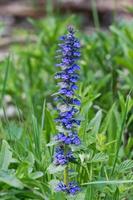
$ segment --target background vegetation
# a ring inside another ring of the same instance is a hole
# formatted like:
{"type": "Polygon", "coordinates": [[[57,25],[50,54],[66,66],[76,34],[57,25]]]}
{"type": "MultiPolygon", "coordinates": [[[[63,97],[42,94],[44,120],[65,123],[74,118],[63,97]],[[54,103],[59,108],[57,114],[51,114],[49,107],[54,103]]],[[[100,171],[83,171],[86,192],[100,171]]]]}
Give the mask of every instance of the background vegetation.
{"type": "Polygon", "coordinates": [[[80,31],[80,19],[75,16],[61,18],[52,16],[41,20],[36,21],[30,20],[34,28],[36,42],[30,43],[30,37],[32,31],[17,30],[14,34],[22,34],[26,36],[27,40],[26,45],[12,45],[10,51],[11,53],[9,57],[0,63],[0,106],[3,112],[0,123],[0,199],[3,200],[63,200],[67,199],[94,200],[133,200],[133,150],[132,152],[133,144],[133,100],[132,96],[133,76],[133,23],[123,22],[112,24],[108,31],[96,31],[90,35],[80,31]],[[47,146],[51,138],[56,132],[54,121],[55,109],[52,94],[57,90],[54,78],[55,69],[55,53],[57,46],[59,36],[65,33],[67,24],[73,24],[77,30],[77,34],[81,41],[82,47],[82,58],[80,62],[81,69],[78,95],[81,95],[82,104],[80,113],[82,121],[79,131],[80,138],[82,139],[84,147],[81,149],[74,149],[75,153],[78,157],[78,162],[75,168],[76,173],[72,171],[71,176],[75,178],[82,187],[82,192],[75,197],[64,197],[62,193],[54,193],[54,182],[49,183],[52,180],[62,176],[60,169],[52,168],[52,175],[47,170],[51,162],[53,153],[53,146],[47,146]],[[12,119],[7,118],[6,111],[9,105],[5,100],[8,94],[11,99],[10,104],[15,107],[16,112],[12,119]],[[54,173],[58,170],[58,174],[54,173]]]}

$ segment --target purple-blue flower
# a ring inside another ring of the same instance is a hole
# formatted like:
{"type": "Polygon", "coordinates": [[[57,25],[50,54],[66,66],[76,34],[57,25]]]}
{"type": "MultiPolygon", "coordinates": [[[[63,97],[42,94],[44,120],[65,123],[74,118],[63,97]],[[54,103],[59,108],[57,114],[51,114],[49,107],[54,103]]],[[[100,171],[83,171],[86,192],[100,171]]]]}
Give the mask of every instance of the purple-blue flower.
{"type": "MultiPolygon", "coordinates": [[[[80,120],[76,117],[79,111],[79,107],[81,104],[80,99],[77,97],[76,92],[78,90],[77,81],[79,80],[79,76],[78,71],[80,70],[80,66],[77,63],[80,57],[80,44],[79,40],[75,36],[75,32],[71,25],[68,29],[68,34],[60,37],[60,44],[58,44],[59,49],[56,51],[57,55],[56,57],[58,61],[56,65],[60,70],[55,74],[55,78],[58,82],[58,86],[59,88],[54,101],[58,102],[56,110],[58,111],[58,115],[55,121],[60,128],[59,133],[55,135],[54,140],[57,141],[58,145],[55,149],[54,157],[53,161],[54,165],[66,165],[68,170],[68,162],[74,162],[76,158],[75,158],[71,149],[72,145],[77,146],[81,144],[81,140],[78,136],[77,129],[80,124],[80,120]]],[[[74,182],[69,182],[64,179],[64,183],[60,182],[57,187],[57,191],[61,191],[74,195],[80,190],[79,186],[74,182]]],[[[68,172],[67,175],[68,177],[68,172]]]]}
{"type": "Polygon", "coordinates": [[[63,182],[59,182],[59,184],[57,186],[56,191],[62,191],[67,193],[68,194],[74,195],[78,192],[80,191],[80,187],[74,182],[70,182],[67,187],[63,182]]]}
{"type": "Polygon", "coordinates": [[[59,184],[57,186],[56,191],[60,191],[67,192],[67,187],[63,182],[59,182],[59,184]]]}
{"type": "Polygon", "coordinates": [[[77,133],[70,132],[67,136],[63,133],[60,133],[55,136],[55,140],[56,140],[65,144],[71,145],[69,144],[80,145],[81,143],[81,142],[77,134],[77,133]]]}
{"type": "Polygon", "coordinates": [[[68,193],[74,195],[79,191],[80,191],[80,187],[74,182],[70,182],[68,186],[69,190],[68,189],[68,193]]]}
{"type": "Polygon", "coordinates": [[[64,154],[64,152],[63,148],[59,147],[56,147],[54,157],[54,161],[52,162],[56,165],[64,165],[68,163],[68,160],[64,154]]]}
{"type": "Polygon", "coordinates": [[[75,156],[74,158],[72,151],[68,150],[70,151],[67,151],[67,153],[65,153],[63,147],[59,146],[57,147],[56,147],[55,151],[54,160],[55,161],[53,161],[55,165],[64,165],[68,163],[69,162],[73,162],[75,160],[75,156]]]}

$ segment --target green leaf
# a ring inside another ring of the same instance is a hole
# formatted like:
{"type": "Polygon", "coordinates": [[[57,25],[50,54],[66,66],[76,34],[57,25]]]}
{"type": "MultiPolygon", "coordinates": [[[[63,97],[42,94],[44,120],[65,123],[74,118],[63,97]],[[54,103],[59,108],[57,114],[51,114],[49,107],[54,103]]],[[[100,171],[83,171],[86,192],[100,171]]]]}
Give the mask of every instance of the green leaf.
{"type": "Polygon", "coordinates": [[[116,151],[117,145],[118,144],[113,142],[116,141],[117,141],[119,132],[118,132],[120,128],[120,125],[118,125],[118,120],[119,122],[118,117],[119,119],[118,114],[117,108],[118,110],[116,103],[114,103],[111,108],[108,112],[104,121],[103,126],[103,132],[106,133],[107,131],[107,143],[110,144],[107,149],[107,151],[109,155],[109,161],[111,165],[114,159],[114,155],[116,151]]]}
{"type": "Polygon", "coordinates": [[[49,182],[50,188],[54,191],[56,191],[57,185],[58,185],[60,181],[55,179],[54,179],[49,182]]]}
{"type": "Polygon", "coordinates": [[[115,200],[119,200],[120,199],[119,196],[119,189],[117,188],[113,196],[113,199],[115,200]]]}
{"type": "Polygon", "coordinates": [[[133,137],[129,137],[127,144],[125,148],[125,152],[127,156],[128,154],[128,156],[133,152],[131,150],[133,146],[133,137]]]}
{"type": "Polygon", "coordinates": [[[91,131],[94,135],[98,134],[101,122],[102,118],[102,112],[100,109],[95,116],[90,122],[88,126],[88,130],[91,129],[91,131]]]}
{"type": "Polygon", "coordinates": [[[2,145],[0,155],[0,169],[3,170],[7,170],[9,165],[10,165],[10,164],[12,160],[12,151],[11,153],[10,148],[8,144],[4,139],[2,142],[2,145]]]}
{"type": "Polygon", "coordinates": [[[59,141],[52,139],[46,146],[48,147],[56,145],[60,142],[59,141]]]}
{"type": "Polygon", "coordinates": [[[66,200],[65,193],[61,192],[56,192],[54,198],[54,200],[66,200]]]}
{"type": "Polygon", "coordinates": [[[62,165],[56,166],[53,164],[52,164],[48,167],[47,171],[48,170],[50,174],[54,174],[59,172],[64,171],[64,170],[66,166],[67,165],[60,166],[62,165]]]}
{"type": "Polygon", "coordinates": [[[90,200],[94,199],[95,191],[93,190],[95,190],[93,186],[92,185],[88,185],[87,188],[85,198],[85,200],[90,200]]]}
{"type": "Polygon", "coordinates": [[[92,163],[97,162],[103,162],[108,160],[108,155],[107,155],[103,153],[99,153],[95,154],[93,158],[92,158],[90,162],[92,163]]]}
{"type": "Polygon", "coordinates": [[[118,167],[117,165],[116,171],[118,171],[118,173],[121,173],[133,168],[133,161],[131,160],[127,160],[123,161],[118,167]]]}
{"type": "Polygon", "coordinates": [[[81,192],[79,192],[75,195],[70,195],[66,197],[67,199],[68,200],[85,200],[86,191],[84,190],[81,192]]]}
{"type": "Polygon", "coordinates": [[[27,159],[26,157],[25,161],[27,164],[28,169],[28,173],[31,173],[33,169],[35,161],[34,155],[30,150],[28,153],[27,159]]]}
{"type": "Polygon", "coordinates": [[[45,109],[45,121],[44,125],[45,131],[45,135],[46,143],[49,143],[50,141],[50,137],[51,135],[56,133],[56,129],[53,118],[49,110],[47,109],[45,109]]]}
{"type": "Polygon", "coordinates": [[[6,128],[6,132],[8,139],[13,141],[18,140],[21,138],[23,129],[21,128],[23,127],[19,127],[15,122],[10,122],[6,128]]]}
{"type": "Polygon", "coordinates": [[[85,185],[94,185],[105,184],[110,185],[111,184],[115,185],[120,184],[128,184],[133,183],[133,180],[109,180],[107,181],[97,181],[85,183],[81,184],[84,186],[85,185]]]}
{"type": "Polygon", "coordinates": [[[88,148],[84,145],[83,144],[79,145],[75,146],[77,145],[70,145],[71,150],[74,152],[82,150],[86,150],[88,148]]]}
{"type": "Polygon", "coordinates": [[[9,171],[5,171],[1,170],[0,173],[0,182],[2,182],[14,187],[18,188],[23,189],[24,185],[23,184],[13,173],[9,171]]]}
{"type": "Polygon", "coordinates": [[[39,171],[35,171],[37,172],[30,173],[30,175],[29,175],[31,179],[35,179],[39,178],[43,176],[43,172],[39,171]]]}
{"type": "Polygon", "coordinates": [[[123,67],[128,69],[128,70],[132,72],[130,73],[133,73],[133,69],[132,62],[128,59],[130,58],[127,58],[117,57],[116,60],[117,63],[123,67]]]}

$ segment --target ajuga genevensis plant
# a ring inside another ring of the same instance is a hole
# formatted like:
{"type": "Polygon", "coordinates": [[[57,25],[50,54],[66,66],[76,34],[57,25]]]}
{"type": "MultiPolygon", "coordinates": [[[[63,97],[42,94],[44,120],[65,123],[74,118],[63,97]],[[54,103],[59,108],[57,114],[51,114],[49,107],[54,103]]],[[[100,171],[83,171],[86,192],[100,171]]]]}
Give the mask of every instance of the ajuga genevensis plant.
{"type": "Polygon", "coordinates": [[[59,116],[55,120],[57,126],[58,134],[54,137],[54,141],[56,141],[56,145],[55,150],[53,157],[53,164],[55,167],[60,166],[64,166],[63,179],[59,181],[56,187],[56,191],[62,191],[66,193],[66,194],[70,194],[74,195],[81,190],[78,185],[74,180],[70,182],[69,173],[73,170],[70,167],[70,163],[76,162],[76,159],[72,151],[71,146],[73,145],[77,146],[81,144],[81,142],[78,136],[77,128],[80,124],[80,120],[76,118],[79,111],[79,107],[81,103],[79,99],[76,97],[75,90],[79,89],[76,84],[79,79],[78,71],[80,68],[77,62],[80,57],[80,44],[79,40],[75,36],[75,32],[73,27],[69,26],[67,30],[68,34],[60,37],[59,49],[57,49],[57,59],[59,63],[55,65],[61,70],[55,74],[55,78],[58,82],[59,89],[54,99],[56,102],[56,108],[59,116]]]}

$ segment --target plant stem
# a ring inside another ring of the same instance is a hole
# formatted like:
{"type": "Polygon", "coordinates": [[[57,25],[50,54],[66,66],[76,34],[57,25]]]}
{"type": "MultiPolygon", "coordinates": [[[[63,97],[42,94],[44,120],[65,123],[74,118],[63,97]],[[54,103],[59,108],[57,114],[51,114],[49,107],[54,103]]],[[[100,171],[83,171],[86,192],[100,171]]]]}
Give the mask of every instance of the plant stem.
{"type": "Polygon", "coordinates": [[[68,185],[68,180],[69,182],[68,177],[68,165],[67,165],[64,171],[64,183],[67,187],[68,185]]]}
{"type": "MultiPolygon", "coordinates": [[[[68,163],[64,171],[64,183],[67,187],[68,185],[69,180],[67,179],[69,179],[68,176],[68,163]]],[[[67,153],[67,147],[68,146],[64,145],[64,150],[66,156],[67,153]]]]}
{"type": "Polygon", "coordinates": [[[94,23],[96,29],[99,30],[100,26],[98,13],[96,5],[96,1],[95,0],[91,0],[92,12],[94,23]]]}

